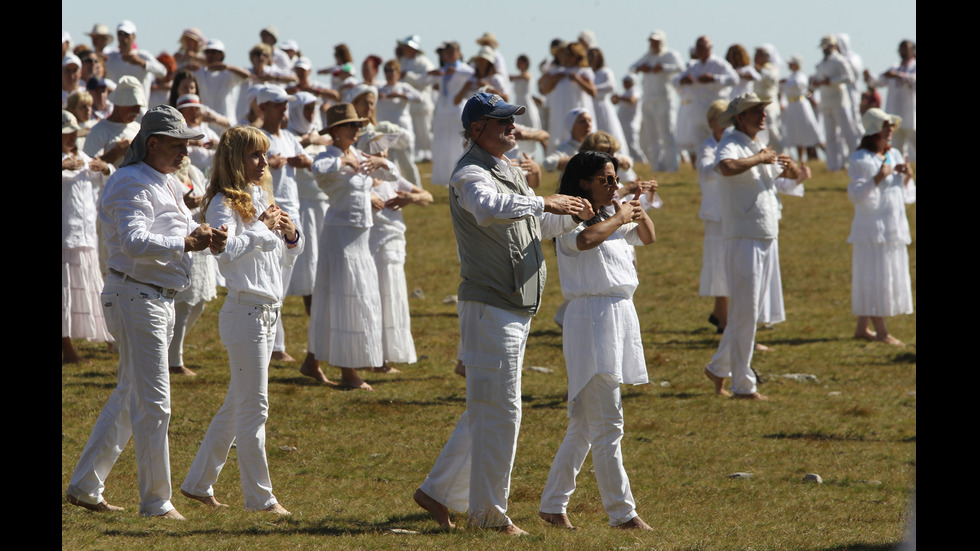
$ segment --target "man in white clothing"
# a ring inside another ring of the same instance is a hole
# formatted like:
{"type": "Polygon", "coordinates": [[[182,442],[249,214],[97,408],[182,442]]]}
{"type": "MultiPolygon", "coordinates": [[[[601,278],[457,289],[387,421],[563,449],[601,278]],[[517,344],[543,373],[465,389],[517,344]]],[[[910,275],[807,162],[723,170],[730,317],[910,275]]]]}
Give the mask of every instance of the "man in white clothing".
{"type": "Polygon", "coordinates": [[[844,169],[849,155],[856,148],[862,134],[858,125],[854,119],[847,85],[855,80],[850,64],[837,49],[837,39],[832,35],[826,35],[821,40],[820,46],[825,56],[818,64],[815,75],[811,79],[811,86],[818,89],[820,93],[820,109],[824,123],[826,146],[827,168],[832,171],[844,169]]]}
{"type": "MultiPolygon", "coordinates": [[[[240,84],[250,77],[250,73],[245,68],[225,64],[225,47],[222,41],[216,39],[212,39],[207,42],[204,52],[206,65],[196,74],[201,102],[213,109],[228,119],[230,126],[235,126],[237,122],[236,112],[237,94],[240,84]]],[[[228,129],[219,126],[221,131],[228,129]]]]}
{"type": "Polygon", "coordinates": [[[640,142],[654,171],[676,172],[679,166],[678,155],[675,142],[675,124],[672,118],[672,101],[670,91],[673,77],[683,70],[683,61],[677,52],[666,49],[665,34],[661,31],[654,31],[649,37],[649,52],[630,67],[630,72],[643,74],[642,111],[640,142]]]}
{"type": "Polygon", "coordinates": [[[132,435],[136,453],[141,515],[183,520],[170,501],[172,497],[168,437],[170,414],[170,385],[167,353],[174,326],[173,296],[189,285],[190,257],[185,253],[209,248],[216,253],[222,251],[227,237],[226,228],[214,229],[205,224],[195,227],[191,214],[181,199],[177,180],[171,175],[180,168],[187,151],[187,140],[203,137],[188,128],[179,112],[168,106],[159,106],[148,111],[120,169],[108,181],[98,207],[109,255],[109,273],[102,294],[106,323],[119,348],[118,383],[99,416],[72,475],[66,496],[68,502],[97,512],[122,511],[103,498],[104,481],[132,435]]]}
{"type": "Polygon", "coordinates": [[[864,79],[870,87],[888,87],[886,103],[886,112],[900,116],[903,123],[894,131],[892,145],[897,149],[902,150],[909,162],[915,162],[916,144],[916,43],[910,40],[903,40],[899,46],[898,52],[901,59],[900,63],[891,67],[875,79],[868,70],[864,70],[864,79]]]}
{"type": "Polygon", "coordinates": [[[781,285],[778,273],[778,225],[780,206],[776,191],[802,195],[802,182],[810,176],[807,166],[800,168],[786,155],[779,155],[758,141],[757,136],[766,126],[765,106],[769,103],[750,92],[733,99],[717,121],[721,128],[734,123],[734,130],[724,135],[719,143],[715,171],[720,174],[719,187],[722,206],[722,229],[725,240],[727,274],[730,300],[727,325],[717,351],[703,372],[713,382],[715,394],[766,401],[765,396],[757,392],[755,375],[750,364],[755,345],[756,322],[770,292],[770,285],[781,285]],[[732,394],[723,389],[724,378],[732,379],[732,394]]]}
{"type": "Polygon", "coordinates": [[[521,171],[513,168],[504,153],[516,147],[514,116],[525,112],[525,107],[508,104],[495,94],[479,93],[467,100],[462,116],[464,135],[472,144],[452,172],[450,207],[460,255],[462,281],[459,290],[460,341],[458,355],[466,369],[467,407],[425,481],[413,497],[441,526],[454,527],[448,510],[468,511],[470,524],[514,535],[526,534],[505,515],[521,417],[521,368],[531,318],[539,307],[546,274],[541,241],[573,229],[576,223],[569,213],[592,217],[587,201],[564,195],[536,197],[521,171]]]}
{"type": "Polygon", "coordinates": [[[126,75],[118,82],[116,89],[107,96],[113,106],[110,115],[93,126],[83,146],[83,150],[88,156],[102,159],[118,168],[121,164],[132,140],[139,133],[140,126],[137,120],[141,111],[145,106],[145,102],[142,84],[134,77],[126,75]]]}
{"type": "Polygon", "coordinates": [[[123,21],[117,27],[117,38],[119,42],[119,49],[108,53],[105,65],[105,77],[118,83],[123,75],[132,75],[143,84],[144,97],[148,98],[155,78],[164,78],[167,74],[167,69],[149,51],[133,49],[137,31],[134,24],[129,21],[123,21]]]}
{"type": "Polygon", "coordinates": [[[713,102],[720,99],[728,99],[732,88],[740,79],[739,75],[727,61],[712,54],[713,41],[707,36],[700,36],[696,41],[693,60],[686,70],[679,76],[678,82],[680,86],[690,87],[691,100],[694,105],[692,112],[700,115],[694,118],[696,134],[694,142],[690,144],[680,144],[693,150],[711,135],[711,130],[702,114],[706,113],[713,102]]]}

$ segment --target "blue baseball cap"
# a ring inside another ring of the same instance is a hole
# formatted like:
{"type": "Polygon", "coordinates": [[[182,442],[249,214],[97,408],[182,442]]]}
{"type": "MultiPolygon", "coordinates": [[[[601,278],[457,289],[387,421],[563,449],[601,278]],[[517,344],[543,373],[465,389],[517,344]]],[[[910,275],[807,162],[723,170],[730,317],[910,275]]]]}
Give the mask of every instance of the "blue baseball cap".
{"type": "Polygon", "coordinates": [[[501,96],[484,92],[480,92],[471,97],[467,102],[464,107],[461,119],[464,130],[469,127],[470,123],[485,117],[494,118],[505,118],[516,115],[521,115],[526,111],[526,107],[506,103],[501,96]]]}

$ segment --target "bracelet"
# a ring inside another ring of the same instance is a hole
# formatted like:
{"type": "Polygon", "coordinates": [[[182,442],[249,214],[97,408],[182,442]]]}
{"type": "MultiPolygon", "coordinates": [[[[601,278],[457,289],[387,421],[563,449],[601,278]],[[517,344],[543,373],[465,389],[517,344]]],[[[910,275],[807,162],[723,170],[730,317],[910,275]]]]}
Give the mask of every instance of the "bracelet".
{"type": "Polygon", "coordinates": [[[292,245],[293,245],[297,244],[300,238],[300,232],[299,228],[296,228],[296,236],[295,240],[291,241],[285,236],[287,235],[283,234],[283,238],[286,243],[292,245]]]}

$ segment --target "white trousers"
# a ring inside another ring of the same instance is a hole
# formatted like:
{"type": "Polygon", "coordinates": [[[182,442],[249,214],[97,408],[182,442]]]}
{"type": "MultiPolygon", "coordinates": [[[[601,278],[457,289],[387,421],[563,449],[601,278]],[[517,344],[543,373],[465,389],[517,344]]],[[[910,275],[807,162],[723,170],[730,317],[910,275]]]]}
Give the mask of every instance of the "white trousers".
{"type": "MultiPolygon", "coordinates": [[[[277,316],[276,326],[276,330],[274,333],[274,345],[273,350],[277,352],[286,352],[285,341],[285,333],[282,321],[281,316],[277,316]]],[[[292,276],[295,265],[291,264],[282,268],[282,278],[284,291],[289,288],[289,284],[292,276]]]]}
{"type": "Polygon", "coordinates": [[[671,107],[670,100],[665,98],[648,98],[643,100],[641,108],[642,117],[641,128],[641,146],[645,148],[649,162],[654,171],[677,172],[679,165],[677,148],[675,142],[675,126],[671,118],[671,107]]]}
{"type": "Polygon", "coordinates": [[[181,488],[188,493],[199,496],[214,496],[213,487],[227,459],[232,443],[237,441],[237,455],[245,509],[250,510],[262,510],[278,502],[273,494],[265,447],[265,426],[269,411],[268,388],[268,370],[281,304],[258,304],[264,301],[260,298],[230,291],[219,316],[219,333],[229,355],[231,378],[225,401],[213,419],[210,425],[181,488]]]}
{"type": "Polygon", "coordinates": [[[754,394],[757,389],[755,376],[750,366],[754,348],[757,321],[761,316],[767,302],[766,297],[770,294],[769,284],[778,259],[778,240],[736,238],[727,240],[726,249],[728,283],[730,294],[728,321],[717,351],[706,368],[717,377],[731,377],[734,394],[754,394]]]}
{"type": "Polygon", "coordinates": [[[586,385],[575,400],[565,437],[553,461],[541,500],[540,511],[545,513],[566,514],[569,500],[576,487],[576,479],[591,449],[595,474],[604,509],[609,517],[611,527],[622,524],[637,516],[628,478],[622,459],[621,441],[624,433],[624,424],[620,386],[613,374],[596,374],[586,385]]]}
{"type": "Polygon", "coordinates": [[[460,358],[466,367],[466,396],[467,408],[458,421],[452,434],[420,489],[447,508],[457,511],[468,510],[469,522],[476,526],[497,527],[512,524],[506,512],[521,417],[521,369],[531,317],[477,302],[462,301],[458,305],[461,337],[460,358]]]}
{"type": "MultiPolygon", "coordinates": [[[[201,315],[206,307],[207,301],[201,300],[192,305],[186,302],[179,302],[175,304],[175,319],[173,335],[169,348],[169,365],[174,367],[183,366],[183,346],[186,335],[194,325],[201,315]]],[[[202,257],[202,261],[207,259],[202,257]]]]}
{"type": "Polygon", "coordinates": [[[840,106],[827,106],[822,112],[825,134],[826,154],[828,169],[832,171],[844,169],[849,154],[854,151],[860,140],[861,136],[855,123],[852,119],[848,107],[840,106]]]}
{"type": "Polygon", "coordinates": [[[163,298],[158,290],[109,274],[101,296],[107,327],[116,340],[119,353],[118,382],[99,416],[71,477],[68,493],[82,501],[93,504],[102,502],[105,479],[132,435],[137,463],[137,479],[141,502],[139,514],[146,516],[162,515],[173,509],[169,459],[168,430],[171,412],[168,349],[174,326],[174,308],[172,299],[163,298]]]}

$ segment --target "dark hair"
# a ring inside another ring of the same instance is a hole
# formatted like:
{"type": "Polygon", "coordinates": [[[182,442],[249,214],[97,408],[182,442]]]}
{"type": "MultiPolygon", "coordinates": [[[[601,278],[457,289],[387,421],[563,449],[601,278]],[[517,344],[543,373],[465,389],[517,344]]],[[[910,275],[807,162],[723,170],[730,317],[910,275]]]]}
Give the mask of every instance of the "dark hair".
{"type": "MultiPolygon", "coordinates": [[[[557,193],[571,196],[580,197],[587,200],[591,199],[581,187],[580,181],[593,178],[602,171],[609,162],[613,164],[614,170],[618,171],[618,161],[612,156],[603,152],[593,151],[584,151],[576,154],[567,163],[561,177],[557,193]]],[[[594,224],[608,218],[603,209],[597,209],[596,216],[586,222],[587,226],[594,224]]]]}
{"type": "Polygon", "coordinates": [[[200,87],[196,78],[192,72],[186,69],[179,70],[174,77],[170,91],[168,102],[170,106],[175,107],[179,96],[178,90],[182,81],[189,78],[197,84],[198,94],[200,94],[200,87]]]}

